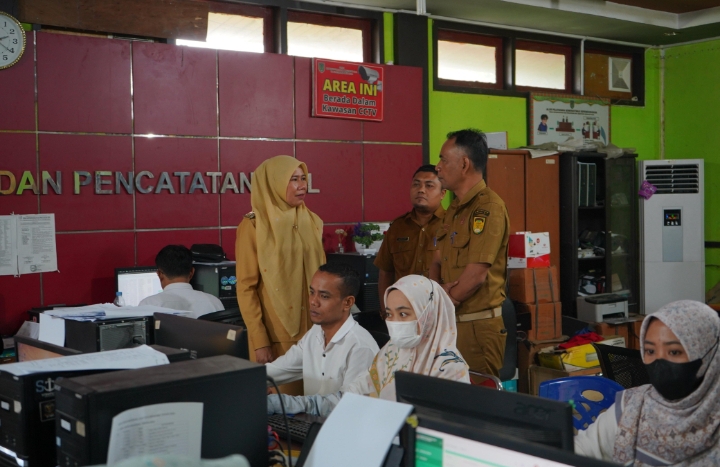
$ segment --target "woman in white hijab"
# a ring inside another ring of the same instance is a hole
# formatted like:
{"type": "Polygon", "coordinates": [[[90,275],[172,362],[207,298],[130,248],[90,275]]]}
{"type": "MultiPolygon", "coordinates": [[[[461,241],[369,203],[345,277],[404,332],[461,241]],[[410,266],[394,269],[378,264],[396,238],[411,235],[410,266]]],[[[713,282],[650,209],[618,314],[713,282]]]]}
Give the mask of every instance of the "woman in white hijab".
{"type": "Polygon", "coordinates": [[[685,300],[668,304],[644,320],[641,330],[641,350],[651,383],[617,393],[615,404],[598,417],[597,421],[586,430],[579,433],[575,439],[575,449],[578,454],[609,460],[628,466],[720,466],[720,355],[717,350],[720,333],[720,319],[715,311],[700,302],[685,300]]]}
{"type": "MultiPolygon", "coordinates": [[[[338,403],[345,391],[395,401],[396,397],[394,376],[396,371],[405,371],[447,379],[470,383],[468,368],[456,346],[457,331],[453,303],[439,284],[423,276],[411,275],[402,278],[386,290],[385,297],[388,330],[391,339],[378,353],[368,371],[338,393],[327,395],[301,396],[282,396],[286,411],[290,413],[306,412],[311,414],[327,416],[338,403]]],[[[275,395],[268,395],[268,413],[280,412],[279,398],[275,395]]]]}

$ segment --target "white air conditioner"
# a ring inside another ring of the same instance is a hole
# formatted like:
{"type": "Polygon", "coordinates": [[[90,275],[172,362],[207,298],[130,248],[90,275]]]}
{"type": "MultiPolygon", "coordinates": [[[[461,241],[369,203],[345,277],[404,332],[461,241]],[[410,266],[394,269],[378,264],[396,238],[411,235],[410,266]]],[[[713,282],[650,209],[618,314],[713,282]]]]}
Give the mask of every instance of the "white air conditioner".
{"type": "Polygon", "coordinates": [[[639,176],[641,184],[644,179],[657,187],[657,191],[649,200],[639,199],[640,255],[640,312],[646,314],[654,313],[665,304],[678,300],[689,299],[704,302],[705,288],[704,229],[704,161],[700,159],[682,160],[661,160],[639,161],[639,176]]]}

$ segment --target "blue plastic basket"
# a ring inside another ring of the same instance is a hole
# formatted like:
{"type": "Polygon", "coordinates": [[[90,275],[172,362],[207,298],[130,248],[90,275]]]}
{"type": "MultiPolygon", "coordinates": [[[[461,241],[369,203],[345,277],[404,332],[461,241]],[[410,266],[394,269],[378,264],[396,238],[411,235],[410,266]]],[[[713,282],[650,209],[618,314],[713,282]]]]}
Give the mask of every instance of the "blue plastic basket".
{"type": "Polygon", "coordinates": [[[594,423],[602,411],[608,408],[614,403],[616,393],[625,389],[621,385],[607,378],[596,376],[575,376],[545,381],[540,384],[538,396],[565,402],[571,402],[574,408],[573,413],[573,425],[578,430],[584,430],[594,423]]]}

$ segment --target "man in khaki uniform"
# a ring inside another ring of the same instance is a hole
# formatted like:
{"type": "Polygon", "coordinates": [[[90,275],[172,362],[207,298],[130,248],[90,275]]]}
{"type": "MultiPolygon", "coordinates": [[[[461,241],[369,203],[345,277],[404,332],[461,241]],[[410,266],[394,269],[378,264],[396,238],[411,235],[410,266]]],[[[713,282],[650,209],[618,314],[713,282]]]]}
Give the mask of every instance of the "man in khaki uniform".
{"type": "Polygon", "coordinates": [[[402,277],[412,274],[428,276],[434,253],[433,239],[442,222],[445,211],[441,204],[446,192],[442,187],[434,165],[423,165],[414,173],[410,192],[410,198],[413,209],[393,221],[385,236],[374,263],[379,269],[378,289],[380,302],[380,314],[385,317],[384,295],[387,288],[402,277]]]}
{"type": "Polygon", "coordinates": [[[509,237],[509,219],[504,201],[485,184],[484,177],[488,155],[488,150],[485,135],[477,130],[462,130],[448,134],[448,138],[441,148],[440,160],[436,167],[443,188],[453,191],[455,198],[447,211],[435,241],[437,249],[434,256],[429,278],[440,282],[456,305],[457,335],[457,346],[471,370],[498,376],[503,364],[506,334],[501,313],[501,307],[506,295],[505,291],[508,241],[509,237]]]}

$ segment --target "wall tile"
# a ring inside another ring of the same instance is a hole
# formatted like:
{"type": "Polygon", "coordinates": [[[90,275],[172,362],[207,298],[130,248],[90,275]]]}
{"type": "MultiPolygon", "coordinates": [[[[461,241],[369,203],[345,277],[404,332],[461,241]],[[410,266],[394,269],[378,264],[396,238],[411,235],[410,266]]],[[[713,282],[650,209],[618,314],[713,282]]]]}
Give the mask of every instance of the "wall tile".
{"type": "Polygon", "coordinates": [[[136,212],[137,228],[208,227],[219,226],[219,190],[223,179],[218,179],[218,186],[213,194],[212,178],[205,174],[218,171],[217,141],[209,139],[165,138],[152,138],[136,137],[135,142],[135,167],[138,174],[142,171],[149,171],[154,175],[154,179],[143,178],[142,185],[145,189],[152,186],[153,192],[145,194],[136,192],[136,212]],[[156,194],[161,172],[167,172],[176,194],[171,194],[167,188],[156,194]],[[203,193],[202,189],[195,189],[193,193],[189,193],[193,177],[196,172],[200,172],[208,193],[203,193]],[[180,176],[175,176],[174,172],[190,172],[181,188],[180,176]]]}
{"type": "Polygon", "coordinates": [[[26,312],[31,308],[40,306],[40,274],[29,274],[18,277],[8,276],[0,276],[0,334],[13,336],[28,316],[26,312]]]}
{"type": "MultiPolygon", "coordinates": [[[[220,140],[220,168],[223,173],[232,172],[239,191],[241,187],[239,172],[244,173],[249,180],[252,173],[258,165],[267,159],[279,155],[294,155],[294,143],[290,142],[234,140],[220,140]]],[[[231,189],[226,190],[226,194],[221,194],[222,226],[237,226],[244,215],[252,210],[250,193],[246,186],[242,185],[244,193],[236,193],[231,189]]]]}
{"type": "Polygon", "coordinates": [[[325,223],[358,222],[362,217],[362,179],[361,154],[362,148],[360,144],[340,143],[329,143],[297,142],[296,147],[296,157],[307,164],[309,171],[312,175],[313,188],[321,191],[317,194],[309,194],[306,199],[307,206],[321,217],[325,223]]]}
{"type": "Polygon", "coordinates": [[[134,232],[102,233],[73,233],[57,235],[58,263],[59,272],[44,273],[43,280],[44,304],[71,304],[84,303],[88,304],[110,302],[115,298],[115,268],[131,266],[134,264],[134,232]]]}
{"type": "Polygon", "coordinates": [[[312,78],[311,59],[307,58],[295,57],[296,131],[296,137],[300,139],[314,139],[336,141],[359,141],[361,137],[361,122],[343,119],[319,118],[312,117],[312,78]]]}
{"type": "Polygon", "coordinates": [[[217,136],[217,110],[216,51],[213,50],[153,43],[142,43],[134,42],[133,47],[133,78],[135,133],[140,134],[195,135],[217,136]]]}
{"type": "MultiPolygon", "coordinates": [[[[37,174],[35,134],[22,134],[0,133],[0,170],[12,173],[15,180],[15,188],[12,194],[4,195],[0,194],[0,215],[7,215],[13,212],[17,214],[38,214],[38,196],[30,189],[24,189],[21,195],[16,194],[24,172],[30,171],[37,187],[37,174]]],[[[10,190],[12,182],[10,176],[0,174],[0,190],[10,190]]]]}
{"type": "Polygon", "coordinates": [[[183,245],[189,248],[194,244],[220,244],[219,232],[216,228],[209,230],[177,230],[142,232],[138,232],[136,240],[137,244],[137,264],[140,266],[150,266],[155,264],[155,257],[160,250],[164,247],[171,244],[176,245],[183,245]]]}
{"type": "Polygon", "coordinates": [[[364,220],[380,222],[390,221],[411,209],[409,190],[413,173],[422,165],[422,146],[408,146],[367,144],[364,147],[364,220]],[[387,174],[392,174],[391,179],[387,174]]]}
{"type": "Polygon", "coordinates": [[[3,108],[12,109],[12,112],[0,112],[0,130],[18,130],[35,131],[35,86],[32,35],[28,34],[29,43],[20,61],[10,68],[2,70],[0,74],[0,89],[2,90],[3,108]]]}
{"type": "Polygon", "coordinates": [[[384,118],[382,122],[363,122],[363,140],[368,141],[393,142],[422,142],[422,99],[423,95],[422,82],[422,69],[413,67],[395,66],[386,66],[383,89],[387,89],[387,93],[384,97],[384,118]]]}
{"type": "Polygon", "coordinates": [[[238,136],[292,138],[294,134],[293,121],[293,58],[285,55],[273,54],[263,54],[228,51],[218,51],[219,77],[220,132],[222,136],[238,136]]]}
{"type": "Polygon", "coordinates": [[[133,229],[133,197],[121,186],[120,194],[116,194],[116,172],[121,172],[126,180],[132,169],[132,149],[130,136],[106,136],[41,134],[39,139],[40,155],[40,171],[47,171],[52,178],[56,180],[56,172],[60,170],[62,179],[62,194],[57,195],[49,184],[47,190],[48,194],[41,196],[41,213],[55,213],[57,231],[106,230],[133,229]],[[74,194],[74,171],[85,171],[90,173],[89,184],[85,186],[79,186],[80,194],[74,194]],[[102,186],[102,190],[109,190],[114,194],[95,194],[95,179],[97,171],[106,171],[112,174],[101,176],[102,180],[109,182],[108,186],[102,186]]]}
{"type": "Polygon", "coordinates": [[[37,39],[39,129],[49,131],[105,132],[114,133],[131,133],[130,41],[38,32],[37,39]]]}

